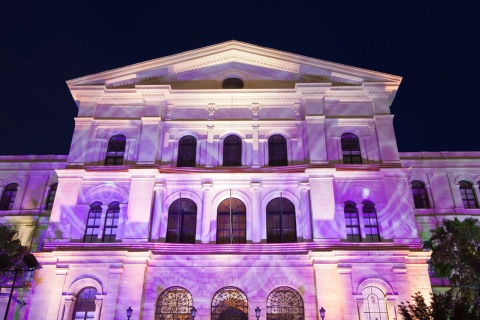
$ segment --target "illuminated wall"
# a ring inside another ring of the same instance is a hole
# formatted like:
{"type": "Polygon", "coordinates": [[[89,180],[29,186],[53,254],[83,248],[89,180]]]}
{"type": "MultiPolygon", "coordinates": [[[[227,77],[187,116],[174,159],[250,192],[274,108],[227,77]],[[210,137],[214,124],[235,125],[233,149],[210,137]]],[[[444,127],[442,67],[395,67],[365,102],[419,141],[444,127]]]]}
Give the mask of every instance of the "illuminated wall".
{"type": "Polygon", "coordinates": [[[43,250],[36,255],[44,268],[36,271],[32,289],[15,291],[28,302],[25,308],[12,307],[11,318],[48,319],[72,319],[82,305],[96,319],[125,319],[128,306],[134,308],[132,319],[152,319],[166,313],[163,303],[174,294],[183,294],[186,302],[183,312],[193,306],[198,310],[196,319],[220,319],[226,302],[220,299],[226,296],[240,303],[232,309],[256,319],[254,308],[261,308],[261,319],[287,313],[278,308],[287,294],[295,298],[294,319],[319,319],[318,308],[325,307],[328,319],[398,319],[396,305],[418,291],[428,296],[431,289],[427,265],[428,253],[421,250],[421,240],[441,217],[478,215],[479,209],[463,207],[461,180],[478,185],[478,153],[398,153],[390,108],[402,78],[233,41],[67,81],[79,111],[68,157],[37,158],[13,157],[0,158],[0,185],[4,188],[16,180],[20,187],[11,210],[0,211],[0,221],[16,226],[25,235],[29,225],[20,221],[28,211],[29,219],[43,221],[43,232],[23,237],[38,238],[43,250]],[[429,208],[415,208],[419,199],[412,197],[412,181],[422,181],[429,208]],[[241,209],[225,224],[222,205],[233,200],[241,209]],[[51,183],[59,181],[52,209],[44,210],[51,183]],[[222,231],[244,240],[226,243],[222,231]]]}

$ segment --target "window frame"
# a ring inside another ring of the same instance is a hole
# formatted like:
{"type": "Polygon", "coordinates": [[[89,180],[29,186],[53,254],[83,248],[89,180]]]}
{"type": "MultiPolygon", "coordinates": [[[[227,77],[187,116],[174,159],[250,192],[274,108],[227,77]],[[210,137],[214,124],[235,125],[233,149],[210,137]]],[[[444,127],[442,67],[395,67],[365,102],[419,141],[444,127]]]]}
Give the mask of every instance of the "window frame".
{"type": "Polygon", "coordinates": [[[245,203],[240,199],[233,197],[229,197],[220,202],[217,208],[217,220],[216,243],[219,244],[246,243],[246,233],[247,225],[246,212],[247,212],[245,203]],[[227,201],[228,203],[228,209],[232,205],[232,214],[230,217],[230,209],[222,211],[219,210],[227,207],[227,201]],[[228,233],[228,237],[220,236],[221,231],[223,233],[228,233]],[[228,218],[228,221],[224,219],[224,217],[228,218]],[[238,228],[234,228],[237,224],[238,228]]]}
{"type": "Polygon", "coordinates": [[[186,135],[179,139],[178,143],[177,162],[177,167],[194,167],[196,166],[197,140],[194,136],[190,135],[186,135]],[[192,155],[194,156],[189,159],[185,159],[187,155],[192,155]]]}
{"type": "Polygon", "coordinates": [[[126,146],[126,138],[123,134],[118,134],[111,137],[108,142],[106,154],[105,159],[105,166],[119,166],[124,164],[125,159],[124,161],[126,146]]]}
{"type": "Polygon", "coordinates": [[[340,139],[342,152],[342,164],[362,164],[363,159],[362,158],[360,140],[356,134],[349,132],[347,132],[342,134],[340,139]]]}
{"type": "Polygon", "coordinates": [[[95,318],[96,310],[96,296],[98,293],[95,287],[85,287],[80,290],[76,296],[76,298],[72,314],[72,320],[86,320],[95,318]],[[92,300],[91,295],[87,298],[91,298],[89,300],[83,301],[82,294],[87,290],[94,290],[95,293],[92,300]],[[77,317],[76,312],[85,312],[82,318],[77,317]],[[79,309],[87,309],[85,310],[77,310],[79,309]]]}
{"type": "Polygon", "coordinates": [[[99,242],[98,236],[102,220],[102,210],[103,212],[102,203],[97,201],[90,204],[90,210],[88,211],[86,224],[84,236],[83,241],[85,243],[94,243],[99,242]]]}
{"type": "Polygon", "coordinates": [[[120,203],[117,201],[113,201],[115,202],[110,203],[106,212],[103,230],[102,238],[102,242],[107,243],[116,242],[116,238],[118,229],[118,223],[120,216],[120,203]]]}
{"type": "Polygon", "coordinates": [[[275,134],[270,136],[268,140],[268,155],[269,159],[268,165],[272,167],[275,166],[288,166],[288,154],[287,139],[283,135],[279,134],[275,134]],[[277,139],[280,141],[275,141],[277,139]]]}
{"type": "Polygon", "coordinates": [[[460,194],[462,199],[463,207],[466,209],[479,209],[479,205],[477,197],[475,193],[474,186],[472,183],[466,180],[463,180],[459,181],[459,186],[460,194]]]}
{"type": "Polygon", "coordinates": [[[267,298],[267,302],[266,319],[269,320],[288,319],[291,320],[301,320],[305,319],[305,308],[304,301],[300,293],[296,290],[290,287],[286,286],[282,286],[274,289],[270,292],[267,298]]]}
{"type": "Polygon", "coordinates": [[[379,228],[378,221],[377,211],[373,202],[369,201],[363,201],[362,212],[364,226],[363,230],[364,234],[364,238],[366,242],[381,242],[380,232],[379,228]],[[372,230],[376,230],[376,233],[372,233],[372,230]],[[371,223],[374,222],[374,224],[371,223]]]}
{"type": "Polygon", "coordinates": [[[53,204],[55,199],[56,193],[58,187],[58,183],[55,183],[50,186],[50,187],[45,204],[45,208],[46,210],[50,210],[53,209],[53,204]]]}
{"type": "Polygon", "coordinates": [[[169,319],[188,320],[192,319],[191,314],[191,310],[193,306],[193,299],[191,293],[186,289],[182,287],[178,286],[174,286],[166,289],[161,293],[157,299],[155,307],[155,319],[169,319]]]}
{"type": "Polygon", "coordinates": [[[197,220],[198,208],[196,204],[191,198],[180,198],[172,202],[169,207],[168,211],[166,239],[166,243],[187,243],[194,244],[196,240],[196,234],[197,220]],[[185,220],[189,220],[193,221],[193,226],[188,229],[188,221],[185,220]],[[190,207],[195,209],[190,211],[183,210],[190,207]],[[177,223],[174,227],[174,218],[177,217],[177,223]],[[175,212],[175,206],[177,206],[177,212],[175,212]]]}
{"type": "Polygon", "coordinates": [[[2,196],[0,199],[0,211],[8,211],[13,209],[15,200],[18,192],[18,187],[19,187],[18,183],[11,183],[7,185],[3,191],[2,196]]]}
{"type": "Polygon", "coordinates": [[[412,180],[411,183],[412,195],[414,203],[414,207],[417,209],[429,209],[430,205],[427,191],[425,185],[422,181],[418,180],[412,180]]]}
{"type": "Polygon", "coordinates": [[[242,166],[242,155],[243,143],[242,139],[238,136],[233,134],[234,135],[228,135],[223,141],[223,159],[222,166],[227,167],[235,167],[242,166]]]}
{"type": "Polygon", "coordinates": [[[281,195],[282,196],[274,198],[267,203],[265,211],[266,217],[267,243],[297,243],[297,232],[296,209],[294,203],[281,195]],[[275,235],[271,235],[277,232],[279,233],[280,239],[275,235]],[[286,209],[290,209],[285,214],[284,210],[286,209]],[[278,208],[278,210],[272,210],[275,209],[275,204],[278,208]],[[291,231],[291,234],[286,234],[287,231],[291,231]],[[286,223],[289,227],[284,227],[286,223]]]}
{"type": "Polygon", "coordinates": [[[351,201],[346,201],[344,205],[345,228],[348,242],[362,242],[362,237],[360,225],[360,218],[357,207],[355,202],[351,201]],[[356,217],[356,224],[354,223],[356,217]],[[350,229],[353,232],[349,232],[350,229]],[[355,229],[357,232],[355,235],[355,229]]]}

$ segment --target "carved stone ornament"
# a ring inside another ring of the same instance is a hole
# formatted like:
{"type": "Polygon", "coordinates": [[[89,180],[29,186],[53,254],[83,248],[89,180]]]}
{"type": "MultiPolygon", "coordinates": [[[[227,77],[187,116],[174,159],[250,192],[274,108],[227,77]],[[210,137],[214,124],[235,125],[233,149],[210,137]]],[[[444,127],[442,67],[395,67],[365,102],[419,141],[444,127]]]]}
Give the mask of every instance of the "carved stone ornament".
{"type": "Polygon", "coordinates": [[[172,120],[173,106],[173,104],[167,104],[165,107],[165,120],[172,120]]]}
{"type": "Polygon", "coordinates": [[[208,116],[208,120],[214,120],[215,118],[215,104],[213,103],[209,103],[207,108],[208,116]]]}
{"type": "Polygon", "coordinates": [[[259,113],[261,109],[259,103],[252,103],[252,108],[251,106],[252,114],[252,120],[259,120],[259,113]]]}
{"type": "Polygon", "coordinates": [[[301,120],[301,103],[294,103],[293,107],[294,115],[295,119],[297,120],[301,120]]]}

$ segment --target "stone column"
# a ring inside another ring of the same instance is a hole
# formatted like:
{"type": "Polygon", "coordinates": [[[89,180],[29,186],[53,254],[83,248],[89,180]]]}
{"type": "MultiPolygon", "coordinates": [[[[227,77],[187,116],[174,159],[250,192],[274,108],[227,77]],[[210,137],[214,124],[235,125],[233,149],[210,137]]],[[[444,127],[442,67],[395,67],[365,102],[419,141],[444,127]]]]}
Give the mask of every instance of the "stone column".
{"type": "MultiPolygon", "coordinates": [[[[64,304],[65,307],[63,317],[62,319],[68,320],[71,319],[71,314],[73,310],[74,303],[76,299],[73,296],[68,299],[65,299],[64,304]]],[[[60,311],[61,313],[61,310],[60,311]]]]}
{"type": "Polygon", "coordinates": [[[388,319],[391,320],[397,319],[396,310],[397,301],[396,298],[391,297],[387,297],[386,300],[387,309],[388,313],[388,319]]]}
{"type": "Polygon", "coordinates": [[[265,227],[262,220],[261,205],[261,198],[262,184],[259,182],[251,182],[250,186],[251,196],[251,203],[252,207],[251,210],[252,214],[251,221],[251,228],[252,232],[251,237],[252,242],[257,243],[261,242],[262,238],[262,228],[265,227]]]}
{"type": "Polygon", "coordinates": [[[303,126],[299,123],[296,127],[297,135],[296,142],[297,148],[296,155],[293,160],[292,158],[294,164],[301,164],[305,163],[305,154],[303,142],[303,126]]]}
{"type": "Polygon", "coordinates": [[[207,125],[207,135],[206,154],[206,163],[205,167],[209,168],[213,167],[213,154],[214,150],[213,139],[213,135],[214,125],[207,125]]]}
{"type": "MultiPolygon", "coordinates": [[[[102,211],[100,221],[99,229],[98,234],[98,239],[102,239],[103,237],[104,230],[106,221],[106,213],[108,209],[108,205],[107,204],[103,204],[101,205],[102,211]]],[[[88,221],[88,218],[87,219],[88,221]]]]}
{"type": "Polygon", "coordinates": [[[298,186],[300,194],[300,198],[301,214],[302,219],[301,223],[302,227],[302,236],[304,240],[308,240],[312,239],[311,224],[310,201],[309,197],[309,193],[310,187],[308,182],[300,182],[298,186]]]}
{"type": "Polygon", "coordinates": [[[252,168],[258,168],[260,167],[259,156],[259,125],[252,125],[253,134],[252,145],[252,151],[253,159],[252,168]]]}
{"type": "Polygon", "coordinates": [[[95,304],[96,308],[95,309],[94,320],[99,320],[100,318],[101,311],[103,300],[101,299],[95,299],[95,304]]]}
{"type": "Polygon", "coordinates": [[[357,297],[356,300],[358,311],[359,316],[359,320],[365,320],[364,311],[364,301],[363,296],[361,297],[357,297]]]}
{"type": "Polygon", "coordinates": [[[203,212],[202,211],[201,242],[204,243],[210,243],[210,232],[211,216],[213,196],[213,184],[210,182],[203,182],[202,185],[203,194],[202,198],[202,202],[203,212]]]}
{"type": "Polygon", "coordinates": [[[161,237],[162,232],[161,227],[162,216],[164,196],[166,188],[165,189],[165,184],[156,184],[154,188],[154,204],[152,220],[151,227],[151,234],[150,239],[153,241],[158,241],[161,237]]]}

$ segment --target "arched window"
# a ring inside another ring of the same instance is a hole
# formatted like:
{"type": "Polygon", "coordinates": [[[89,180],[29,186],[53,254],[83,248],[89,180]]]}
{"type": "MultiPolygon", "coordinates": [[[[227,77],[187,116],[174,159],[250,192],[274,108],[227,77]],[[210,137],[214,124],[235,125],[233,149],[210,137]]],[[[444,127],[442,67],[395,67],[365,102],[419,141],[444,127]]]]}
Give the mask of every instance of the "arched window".
{"type": "Polygon", "coordinates": [[[242,150],[242,142],[239,137],[234,135],[230,135],[224,139],[223,152],[223,166],[241,166],[242,150]]]}
{"type": "Polygon", "coordinates": [[[463,180],[459,182],[459,186],[464,208],[469,209],[475,209],[479,208],[478,202],[475,195],[473,188],[473,185],[469,182],[465,180],[463,180]]]}
{"type": "Polygon", "coordinates": [[[211,320],[227,320],[231,319],[238,320],[248,320],[248,301],[246,296],[240,289],[233,287],[225,287],[216,292],[212,300],[211,311],[211,320]]]}
{"type": "Polygon", "coordinates": [[[10,210],[14,207],[13,206],[16,196],[18,188],[18,184],[14,183],[11,183],[6,186],[2,195],[2,197],[0,201],[0,210],[10,210]]]}
{"type": "Polygon", "coordinates": [[[86,229],[84,238],[84,242],[98,242],[98,236],[101,219],[102,209],[102,203],[98,202],[95,202],[91,204],[88,214],[86,229]]]}
{"type": "Polygon", "coordinates": [[[271,200],[267,205],[266,209],[267,227],[267,243],[284,243],[295,242],[297,241],[296,228],[296,222],[295,207],[291,201],[283,197],[279,197],[271,200]]]}
{"type": "Polygon", "coordinates": [[[123,165],[124,160],[124,156],[126,144],[126,140],[125,136],[121,135],[116,135],[111,137],[108,143],[107,154],[106,153],[105,165],[110,166],[119,165],[123,165]]]}
{"type": "Polygon", "coordinates": [[[95,313],[96,307],[95,303],[96,297],[97,292],[95,288],[91,287],[88,287],[83,289],[77,294],[73,313],[72,320],[78,320],[95,319],[95,313]]]}
{"type": "Polygon", "coordinates": [[[343,159],[343,164],[362,164],[362,160],[361,156],[359,139],[355,134],[351,133],[345,133],[341,136],[341,140],[343,159]]]}
{"type": "Polygon", "coordinates": [[[58,184],[56,183],[50,187],[50,191],[49,191],[46,203],[46,208],[47,210],[51,210],[53,208],[53,204],[55,197],[57,189],[58,184]]]}
{"type": "Polygon", "coordinates": [[[114,201],[110,204],[107,210],[105,223],[104,226],[104,231],[102,241],[105,242],[114,242],[116,241],[116,237],[120,210],[119,202],[114,201]]]}
{"type": "Polygon", "coordinates": [[[246,243],[246,206],[241,200],[229,197],[231,198],[226,199],[219,204],[217,212],[217,244],[234,243],[246,243]]]}
{"type": "Polygon", "coordinates": [[[191,311],[193,304],[191,295],[189,291],[179,286],[174,286],[176,287],[171,287],[163,291],[157,300],[155,316],[155,320],[187,320],[192,319],[191,315],[191,311]]]}
{"type": "Polygon", "coordinates": [[[195,167],[196,163],[196,150],[197,142],[196,138],[190,135],[182,137],[179,141],[178,153],[177,162],[177,167],[195,167]]]}
{"type": "Polygon", "coordinates": [[[413,196],[415,208],[430,208],[427,192],[424,183],[420,181],[416,180],[415,180],[411,182],[413,196]]]}
{"type": "Polygon", "coordinates": [[[282,319],[295,320],[304,320],[304,303],[302,298],[300,294],[295,290],[291,288],[286,286],[282,286],[273,290],[269,295],[267,299],[267,320],[278,320],[282,319]]]}
{"type": "Polygon", "coordinates": [[[288,166],[287,147],[287,143],[285,138],[281,135],[272,135],[268,140],[269,162],[269,166],[288,166]]]}
{"type": "Polygon", "coordinates": [[[384,293],[377,287],[370,286],[363,289],[362,293],[364,302],[363,306],[364,308],[364,319],[372,320],[377,319],[389,319],[387,309],[384,293]]]}
{"type": "Polygon", "coordinates": [[[380,238],[378,224],[377,215],[375,207],[373,203],[369,201],[364,201],[362,211],[363,211],[364,229],[366,241],[371,242],[379,242],[380,238]]]}
{"type": "Polygon", "coordinates": [[[361,242],[361,238],[359,220],[358,211],[354,202],[350,201],[346,201],[345,204],[344,209],[345,223],[346,227],[347,241],[354,242],[361,242]]]}
{"type": "Polygon", "coordinates": [[[180,198],[171,204],[168,211],[168,222],[166,240],[167,243],[195,243],[197,212],[197,206],[194,201],[184,198],[180,198]]]}

